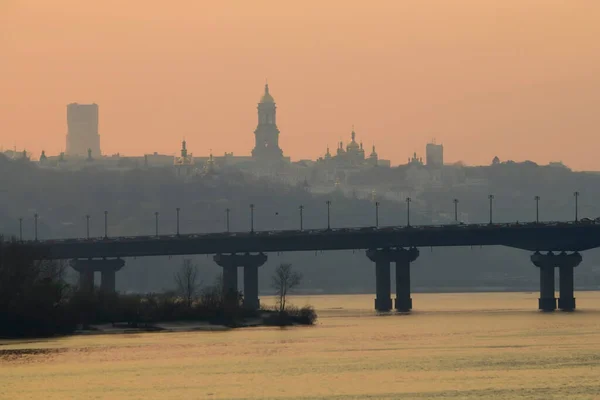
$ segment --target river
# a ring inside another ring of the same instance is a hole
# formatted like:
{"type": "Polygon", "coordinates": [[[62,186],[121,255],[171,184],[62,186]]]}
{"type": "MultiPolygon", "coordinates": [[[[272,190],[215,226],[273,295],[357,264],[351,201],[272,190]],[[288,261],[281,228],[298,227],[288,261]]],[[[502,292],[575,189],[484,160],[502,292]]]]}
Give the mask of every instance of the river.
{"type": "Polygon", "coordinates": [[[541,313],[536,311],[538,293],[413,294],[415,311],[409,315],[374,315],[372,295],[297,296],[291,299],[295,305],[313,304],[320,318],[315,327],[273,328],[248,328],[219,332],[194,332],[94,335],[30,341],[0,341],[0,399],[260,399],[485,399],[587,399],[600,398],[600,292],[577,292],[578,311],[572,313],[541,313]]]}

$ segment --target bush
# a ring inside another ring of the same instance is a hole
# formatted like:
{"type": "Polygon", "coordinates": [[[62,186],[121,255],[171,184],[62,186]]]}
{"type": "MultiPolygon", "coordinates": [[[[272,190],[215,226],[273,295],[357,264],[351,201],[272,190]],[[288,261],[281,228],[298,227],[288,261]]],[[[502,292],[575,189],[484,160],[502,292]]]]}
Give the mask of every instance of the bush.
{"type": "Polygon", "coordinates": [[[263,320],[263,324],[270,326],[288,326],[296,324],[301,325],[314,325],[317,319],[317,314],[312,306],[306,306],[299,309],[289,305],[285,310],[281,312],[277,310],[274,311],[270,310],[263,310],[263,312],[267,312],[268,314],[263,320]]]}

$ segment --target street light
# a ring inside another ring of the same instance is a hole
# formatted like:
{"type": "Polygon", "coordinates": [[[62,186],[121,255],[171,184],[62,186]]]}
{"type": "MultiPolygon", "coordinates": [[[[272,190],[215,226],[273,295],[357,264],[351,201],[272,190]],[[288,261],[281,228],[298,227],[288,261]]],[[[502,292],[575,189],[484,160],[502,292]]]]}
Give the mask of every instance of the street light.
{"type": "Polygon", "coordinates": [[[104,228],[105,233],[104,238],[107,239],[108,237],[108,224],[107,220],[108,216],[108,211],[104,211],[104,220],[105,230],[104,228]]]}
{"type": "Polygon", "coordinates": [[[539,204],[540,196],[535,195],[534,199],[536,202],[536,223],[539,223],[539,204]]]}
{"type": "Polygon", "coordinates": [[[89,241],[90,237],[90,215],[86,215],[86,237],[89,241]]]}
{"type": "Polygon", "coordinates": [[[180,236],[180,216],[180,209],[178,206],[176,209],[176,235],[179,236],[180,236]]]}
{"type": "Polygon", "coordinates": [[[159,235],[159,219],[158,221],[159,212],[155,212],[155,235],[158,239],[159,235]]]}
{"type": "Polygon", "coordinates": [[[375,216],[376,228],[380,227],[379,226],[379,206],[380,204],[377,200],[375,203],[375,216]]]}
{"type": "Polygon", "coordinates": [[[327,230],[329,230],[331,229],[330,220],[330,211],[331,201],[329,200],[326,201],[327,207],[327,230]]]}
{"type": "Polygon", "coordinates": [[[21,216],[19,219],[19,227],[20,241],[23,242],[23,234],[22,225],[23,219],[21,216]]]}
{"type": "Polygon", "coordinates": [[[574,192],[575,202],[575,222],[578,222],[578,198],[580,194],[578,191],[576,191],[574,192]]]}
{"type": "Polygon", "coordinates": [[[303,212],[304,206],[302,205],[299,206],[300,224],[300,230],[303,231],[303,212]]]}
{"type": "Polygon", "coordinates": [[[407,227],[410,227],[410,204],[412,201],[413,200],[409,197],[406,198],[407,208],[407,227]]]}
{"type": "Polygon", "coordinates": [[[458,223],[458,206],[459,200],[455,198],[454,200],[453,198],[454,208],[455,222],[458,223]]]}
{"type": "Polygon", "coordinates": [[[251,220],[250,218],[251,229],[251,233],[254,233],[254,209],[255,205],[254,204],[250,204],[250,214],[251,220]]]}
{"type": "Polygon", "coordinates": [[[37,213],[34,214],[35,236],[35,241],[38,241],[38,217],[39,217],[37,213]]]}
{"type": "Polygon", "coordinates": [[[491,226],[492,222],[492,216],[493,211],[492,211],[494,195],[490,194],[489,196],[488,194],[489,204],[489,223],[491,226]]]}
{"type": "Polygon", "coordinates": [[[228,207],[226,210],[226,231],[229,232],[230,232],[230,210],[228,207]]]}

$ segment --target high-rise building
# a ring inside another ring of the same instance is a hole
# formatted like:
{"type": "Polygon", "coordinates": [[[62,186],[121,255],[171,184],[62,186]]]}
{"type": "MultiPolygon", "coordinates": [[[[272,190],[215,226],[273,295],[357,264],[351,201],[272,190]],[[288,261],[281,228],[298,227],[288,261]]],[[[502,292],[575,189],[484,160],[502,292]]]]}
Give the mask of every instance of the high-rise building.
{"type": "Polygon", "coordinates": [[[426,146],[426,166],[441,167],[443,166],[443,145],[434,143],[428,143],[426,146]]]}
{"type": "Polygon", "coordinates": [[[68,130],[66,142],[66,154],[70,156],[90,157],[98,157],[101,155],[100,146],[100,137],[98,131],[98,104],[84,104],[72,103],[67,105],[67,118],[68,130]]]}
{"type": "Polygon", "coordinates": [[[276,161],[282,159],[283,154],[278,142],[280,132],[276,124],[276,105],[274,99],[269,92],[268,84],[266,84],[264,93],[258,105],[258,125],[254,132],[255,136],[255,146],[252,152],[253,158],[262,161],[276,161]]]}

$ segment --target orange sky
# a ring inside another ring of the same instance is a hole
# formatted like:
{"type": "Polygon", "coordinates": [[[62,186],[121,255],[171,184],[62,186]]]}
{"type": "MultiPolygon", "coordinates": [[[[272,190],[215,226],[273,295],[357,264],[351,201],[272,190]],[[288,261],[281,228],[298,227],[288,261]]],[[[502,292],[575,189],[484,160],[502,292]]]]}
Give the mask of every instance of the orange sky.
{"type": "Polygon", "coordinates": [[[445,145],[446,162],[463,161],[469,164],[488,164],[496,154],[502,159],[530,159],[542,163],[559,159],[575,169],[600,169],[600,0],[389,0],[355,1],[347,0],[269,1],[135,0],[0,0],[0,143],[4,148],[25,147],[37,157],[42,149],[53,155],[65,148],[67,102],[97,102],[100,107],[100,129],[102,152],[135,155],[156,151],[169,154],[177,151],[184,136],[195,156],[232,151],[237,155],[248,155],[253,145],[257,103],[267,77],[277,103],[281,148],[294,159],[318,157],[340,140],[348,141],[352,125],[367,148],[375,143],[380,156],[400,164],[414,151],[423,154],[425,144],[433,138],[445,145]]]}

